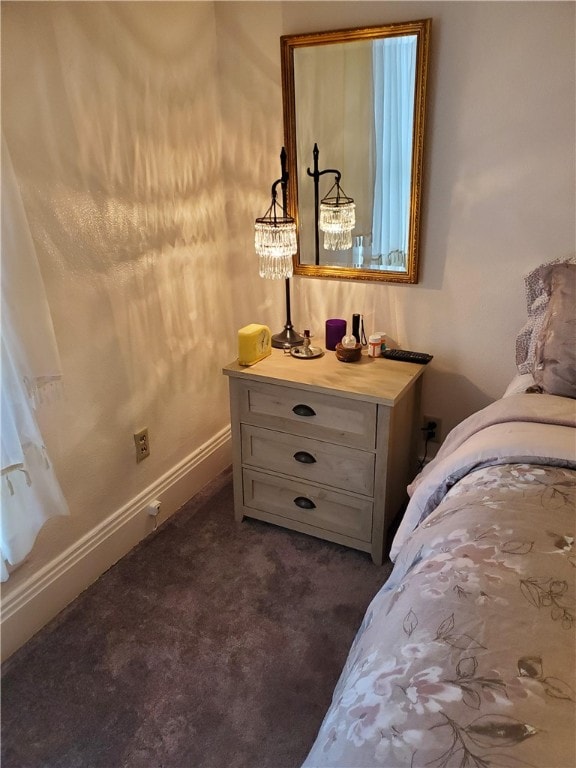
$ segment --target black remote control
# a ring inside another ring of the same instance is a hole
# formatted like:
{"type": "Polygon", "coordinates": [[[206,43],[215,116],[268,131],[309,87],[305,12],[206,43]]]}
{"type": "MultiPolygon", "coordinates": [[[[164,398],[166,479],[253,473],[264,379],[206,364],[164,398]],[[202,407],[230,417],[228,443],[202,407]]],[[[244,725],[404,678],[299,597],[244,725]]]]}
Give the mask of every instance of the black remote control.
{"type": "Polygon", "coordinates": [[[382,356],[389,359],[421,364],[427,364],[434,356],[426,353],[405,350],[397,349],[387,349],[382,352],[382,356]]]}

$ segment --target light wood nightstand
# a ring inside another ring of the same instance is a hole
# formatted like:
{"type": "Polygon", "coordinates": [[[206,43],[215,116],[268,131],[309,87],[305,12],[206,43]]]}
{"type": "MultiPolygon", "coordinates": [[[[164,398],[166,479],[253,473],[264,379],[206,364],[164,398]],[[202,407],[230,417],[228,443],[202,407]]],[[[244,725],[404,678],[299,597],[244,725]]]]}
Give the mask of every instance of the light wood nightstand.
{"type": "Polygon", "coordinates": [[[363,356],[358,363],[341,363],[332,351],[317,359],[299,360],[273,348],[271,356],[249,367],[241,366],[234,362],[224,368],[223,373],[229,376],[232,438],[235,517],[241,521],[245,515],[368,552],[376,564],[381,564],[390,544],[386,539],[389,526],[405,501],[415,447],[421,377],[426,366],[363,356]]]}

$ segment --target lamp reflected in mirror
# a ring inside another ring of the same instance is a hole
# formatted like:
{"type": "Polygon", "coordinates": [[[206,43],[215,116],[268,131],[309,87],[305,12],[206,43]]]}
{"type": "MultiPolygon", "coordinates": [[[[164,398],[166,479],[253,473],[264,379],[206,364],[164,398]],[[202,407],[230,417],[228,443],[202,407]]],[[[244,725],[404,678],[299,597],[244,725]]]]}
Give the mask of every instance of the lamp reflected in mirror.
{"type": "Polygon", "coordinates": [[[314,185],[314,216],[315,238],[315,264],[320,265],[320,254],[319,231],[324,232],[324,249],[332,251],[339,251],[346,250],[352,247],[352,231],[355,226],[355,205],[353,199],[345,195],[340,185],[341,177],[340,171],[336,169],[319,170],[319,149],[316,143],[313,149],[313,170],[307,169],[308,176],[312,177],[314,185]],[[319,186],[320,178],[325,174],[333,174],[335,178],[334,183],[327,194],[320,200],[319,186]]]}

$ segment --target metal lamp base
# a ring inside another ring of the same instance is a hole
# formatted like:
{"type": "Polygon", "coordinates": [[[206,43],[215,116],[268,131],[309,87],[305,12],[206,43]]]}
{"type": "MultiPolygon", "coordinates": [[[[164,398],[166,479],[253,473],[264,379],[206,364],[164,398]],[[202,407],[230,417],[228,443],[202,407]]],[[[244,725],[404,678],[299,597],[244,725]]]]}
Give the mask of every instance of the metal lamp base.
{"type": "Polygon", "coordinates": [[[281,333],[279,333],[272,336],[272,347],[282,349],[288,347],[292,347],[302,345],[304,338],[291,326],[286,325],[281,333]]]}

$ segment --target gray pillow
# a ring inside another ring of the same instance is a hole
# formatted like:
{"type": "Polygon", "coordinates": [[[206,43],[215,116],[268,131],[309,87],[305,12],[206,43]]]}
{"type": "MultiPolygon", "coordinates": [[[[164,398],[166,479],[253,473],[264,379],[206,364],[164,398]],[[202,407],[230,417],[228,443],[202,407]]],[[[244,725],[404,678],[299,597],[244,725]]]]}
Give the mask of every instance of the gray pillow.
{"type": "Polygon", "coordinates": [[[524,280],[527,308],[527,321],[516,338],[516,363],[519,374],[532,374],[534,367],[536,346],[549,301],[550,293],[550,286],[545,284],[550,269],[559,264],[567,263],[576,264],[576,257],[571,257],[567,259],[558,258],[537,267],[524,276],[524,280]]]}
{"type": "Polygon", "coordinates": [[[550,296],[544,316],[535,349],[534,378],[536,384],[546,393],[576,398],[576,264],[572,263],[550,264],[540,276],[546,293],[550,296]]]}

